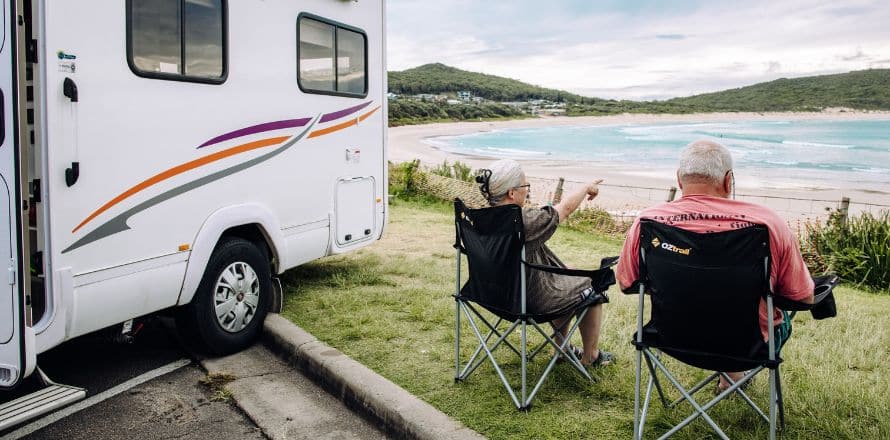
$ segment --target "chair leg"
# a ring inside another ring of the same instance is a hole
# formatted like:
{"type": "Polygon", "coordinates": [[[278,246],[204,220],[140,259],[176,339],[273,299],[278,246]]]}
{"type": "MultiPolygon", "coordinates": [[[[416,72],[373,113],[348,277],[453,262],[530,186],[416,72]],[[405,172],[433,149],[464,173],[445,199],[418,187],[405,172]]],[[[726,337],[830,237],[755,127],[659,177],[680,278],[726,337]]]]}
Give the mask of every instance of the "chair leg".
{"type": "MultiPolygon", "coordinates": [[[[670,373],[662,363],[657,358],[651,357],[651,360],[664,375],[689,403],[696,409],[694,413],[675,426],[659,439],[666,439],[687,425],[695,419],[701,417],[705,420],[718,435],[722,439],[729,440],[728,436],[719,427],[706,412],[712,406],[723,397],[731,391],[726,391],[719,396],[704,406],[699,405],[695,400],[670,373]]],[[[729,389],[734,391],[734,387],[738,387],[738,383],[729,389]]]]}
{"type": "Polygon", "coordinates": [[[784,406],[783,402],[782,387],[780,372],[778,368],[776,368],[776,379],[777,401],[778,407],[779,423],[778,427],[779,431],[783,431],[785,427],[784,406]]]}
{"type": "MultiPolygon", "coordinates": [[[[545,343],[553,346],[558,351],[550,359],[545,369],[540,375],[534,387],[528,395],[527,400],[529,404],[526,409],[530,408],[530,403],[542,386],[544,382],[554,368],[560,352],[565,352],[565,348],[568,343],[568,338],[564,339],[561,345],[556,343],[540,325],[533,320],[530,320],[531,325],[536,329],[539,334],[545,338],[545,343]]],[[[585,373],[587,373],[580,364],[580,362],[571,352],[567,352],[568,358],[568,362],[585,373]]],[[[589,375],[584,375],[590,380],[592,380],[589,375]]],[[[567,334],[572,335],[574,331],[571,331],[567,334]]]]}
{"type": "Polygon", "coordinates": [[[519,410],[525,409],[529,403],[527,400],[527,368],[528,364],[527,351],[527,323],[523,320],[520,328],[521,336],[521,387],[522,405],[519,410]]]}
{"type": "MultiPolygon", "coordinates": [[[[765,422],[769,423],[769,419],[768,417],[741,388],[741,385],[733,391],[738,394],[765,422]]],[[[759,372],[763,370],[763,366],[760,366],[748,373],[737,381],[733,381],[726,373],[719,373],[728,383],[735,385],[736,383],[743,384],[752,380],[759,372]]]]}
{"type": "MultiPolygon", "coordinates": [[[[460,374],[460,378],[464,379],[470,375],[478,367],[485,362],[485,357],[479,357],[483,350],[481,343],[475,350],[465,365],[464,369],[460,374]]],[[[488,344],[491,339],[491,337],[496,335],[500,337],[500,333],[493,329],[485,336],[484,344],[488,344]]],[[[493,351],[501,342],[500,341],[491,346],[493,351]]],[[[500,319],[495,325],[495,329],[499,326],[502,321],[500,319]]],[[[504,342],[504,343],[512,348],[508,343],[504,342]]]]}
{"type": "Polygon", "coordinates": [[[635,390],[634,393],[634,440],[642,440],[642,430],[640,414],[640,392],[642,364],[642,350],[637,347],[636,356],[635,390]]]}
{"type": "Polygon", "coordinates": [[[770,440],[775,440],[776,434],[776,421],[778,401],[777,398],[776,373],[777,369],[770,369],[769,374],[770,389],[769,398],[769,430],[770,428],[769,437],[770,440]]]}
{"type": "MultiPolygon", "coordinates": [[[[663,392],[663,390],[659,381],[654,367],[649,359],[648,354],[645,358],[650,375],[658,393],[663,406],[666,407],[672,406],[674,404],[669,404],[663,392]]],[[[696,391],[692,391],[691,394],[692,394],[696,391]]]]}
{"type": "MultiPolygon", "coordinates": [[[[468,311],[465,311],[471,328],[476,336],[478,338],[487,358],[489,359],[496,372],[514,404],[518,409],[522,409],[524,405],[517,397],[504,373],[496,361],[493,354],[486,344],[482,335],[477,326],[470,315],[468,311]]],[[[512,324],[501,336],[496,342],[494,346],[495,348],[518,326],[519,322],[517,321],[512,324]]]]}
{"type": "Polygon", "coordinates": [[[461,379],[460,369],[460,330],[461,326],[460,319],[461,312],[460,311],[460,300],[455,299],[455,368],[455,375],[454,379],[456,383],[461,379]]]}

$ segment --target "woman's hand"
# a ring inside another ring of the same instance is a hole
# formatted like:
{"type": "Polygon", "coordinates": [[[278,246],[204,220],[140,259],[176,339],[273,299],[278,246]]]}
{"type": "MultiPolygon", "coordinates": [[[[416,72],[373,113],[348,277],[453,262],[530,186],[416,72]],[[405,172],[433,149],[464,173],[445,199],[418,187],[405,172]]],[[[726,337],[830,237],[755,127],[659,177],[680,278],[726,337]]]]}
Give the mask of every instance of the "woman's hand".
{"type": "Polygon", "coordinates": [[[553,207],[556,211],[558,213],[560,222],[564,221],[569,215],[577,209],[585,197],[589,200],[593,200],[599,193],[598,184],[604,180],[602,179],[595,179],[585,186],[577,188],[567,196],[563,198],[561,202],[553,207]]]}
{"type": "Polygon", "coordinates": [[[586,190],[587,196],[587,200],[593,200],[597,196],[599,191],[598,186],[604,179],[596,179],[587,185],[586,190]]]}

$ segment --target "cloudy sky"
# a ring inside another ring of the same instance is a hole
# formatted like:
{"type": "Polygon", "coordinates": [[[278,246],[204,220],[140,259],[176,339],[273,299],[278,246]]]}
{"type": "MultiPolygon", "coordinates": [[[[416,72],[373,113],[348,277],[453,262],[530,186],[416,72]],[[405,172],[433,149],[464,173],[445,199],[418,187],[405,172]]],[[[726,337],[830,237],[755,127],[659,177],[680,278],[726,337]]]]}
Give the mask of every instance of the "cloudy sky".
{"type": "Polygon", "coordinates": [[[562,89],[589,96],[630,99],[661,99],[733,88],[784,77],[795,77],[873,68],[890,68],[890,2],[883,0],[704,1],[688,0],[387,0],[388,70],[401,70],[436,61],[467,70],[504,76],[547,87],[562,89]]]}

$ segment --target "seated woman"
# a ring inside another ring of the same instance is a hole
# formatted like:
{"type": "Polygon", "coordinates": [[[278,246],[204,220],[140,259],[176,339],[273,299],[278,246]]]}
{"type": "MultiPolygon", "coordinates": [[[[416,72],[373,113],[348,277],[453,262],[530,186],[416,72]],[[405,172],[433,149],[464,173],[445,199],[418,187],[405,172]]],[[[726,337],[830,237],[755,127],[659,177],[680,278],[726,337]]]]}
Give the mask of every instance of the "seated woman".
{"type": "MultiPolygon", "coordinates": [[[[598,193],[598,185],[603,179],[597,179],[565,197],[557,205],[538,208],[526,208],[522,209],[526,240],[526,258],[529,263],[565,267],[559,258],[544,244],[554,233],[559,223],[576,210],[584,199],[592,200],[598,193]]],[[[532,270],[527,285],[527,306],[531,312],[540,311],[562,310],[576,303],[579,295],[587,295],[591,293],[589,280],[582,277],[569,276],[532,270]]],[[[513,204],[523,207],[530,194],[530,185],[518,162],[511,160],[500,160],[493,163],[477,177],[483,195],[491,206],[513,204]]],[[[598,342],[602,320],[602,304],[598,304],[590,309],[579,324],[583,345],[583,351],[571,346],[583,365],[605,365],[613,361],[613,354],[599,349],[598,342]]],[[[561,336],[567,333],[571,319],[570,314],[551,323],[558,332],[555,342],[562,343],[561,336]]]]}

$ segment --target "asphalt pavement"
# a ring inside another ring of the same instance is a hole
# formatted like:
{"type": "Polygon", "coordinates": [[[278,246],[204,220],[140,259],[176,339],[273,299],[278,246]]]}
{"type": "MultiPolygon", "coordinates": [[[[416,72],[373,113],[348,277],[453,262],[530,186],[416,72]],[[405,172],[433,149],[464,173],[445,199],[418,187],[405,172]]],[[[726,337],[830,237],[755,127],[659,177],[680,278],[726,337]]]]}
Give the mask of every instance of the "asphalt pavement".
{"type": "Polygon", "coordinates": [[[238,355],[209,362],[237,373],[237,377],[222,372],[222,382],[210,383],[208,373],[179,340],[171,323],[162,317],[146,320],[131,343],[120,342],[113,331],[100,332],[70,341],[39,356],[38,364],[53,381],[87,389],[86,399],[0,434],[0,439],[82,439],[86,440],[119,439],[267,439],[266,428],[274,434],[273,438],[300,438],[379,439],[387,436],[305,377],[282,362],[260,344],[238,355]],[[266,426],[260,427],[252,420],[256,415],[243,412],[234,396],[250,389],[258,398],[244,402],[253,413],[260,411],[260,418],[266,426]],[[261,406],[270,392],[277,395],[274,411],[281,415],[279,424],[269,425],[268,411],[262,412],[261,406]]]}

